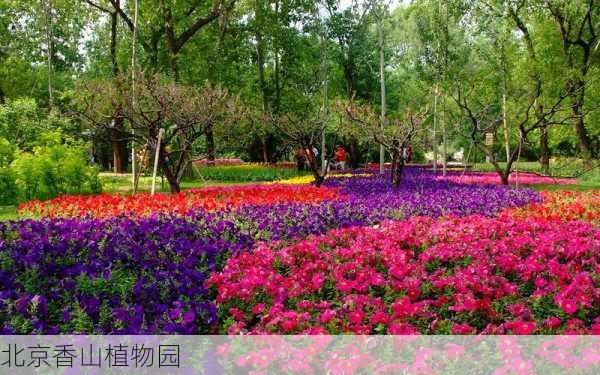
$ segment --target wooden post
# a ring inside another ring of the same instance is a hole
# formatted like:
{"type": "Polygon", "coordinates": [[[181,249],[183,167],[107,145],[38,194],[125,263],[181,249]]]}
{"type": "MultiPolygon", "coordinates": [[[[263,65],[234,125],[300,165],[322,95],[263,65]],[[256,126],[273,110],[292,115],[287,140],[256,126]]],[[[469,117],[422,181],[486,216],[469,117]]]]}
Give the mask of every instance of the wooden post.
{"type": "Polygon", "coordinates": [[[151,191],[151,195],[154,195],[155,193],[156,178],[157,172],[158,162],[161,144],[162,141],[163,129],[160,129],[159,132],[155,149],[155,153],[153,170],[152,181],[151,191]]]}

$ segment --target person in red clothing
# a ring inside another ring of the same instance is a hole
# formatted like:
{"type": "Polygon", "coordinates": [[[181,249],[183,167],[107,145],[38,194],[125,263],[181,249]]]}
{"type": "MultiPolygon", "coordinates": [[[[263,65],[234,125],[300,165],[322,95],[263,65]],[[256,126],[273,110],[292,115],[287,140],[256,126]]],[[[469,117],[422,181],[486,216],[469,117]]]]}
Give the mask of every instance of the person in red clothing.
{"type": "Polygon", "coordinates": [[[339,145],[336,150],[335,153],[335,159],[337,167],[342,170],[345,169],[346,153],[346,152],[343,146],[339,145]]]}

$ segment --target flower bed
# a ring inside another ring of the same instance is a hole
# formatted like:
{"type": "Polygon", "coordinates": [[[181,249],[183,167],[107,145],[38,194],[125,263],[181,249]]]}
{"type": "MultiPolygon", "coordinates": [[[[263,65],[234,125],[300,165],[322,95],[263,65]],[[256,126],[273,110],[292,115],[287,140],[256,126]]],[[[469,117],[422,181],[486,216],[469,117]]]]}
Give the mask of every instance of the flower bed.
{"type": "Polygon", "coordinates": [[[530,217],[539,220],[552,220],[556,219],[568,221],[573,220],[581,220],[591,222],[596,224],[600,224],[600,191],[594,191],[582,192],[566,191],[542,192],[543,198],[543,202],[539,203],[534,203],[525,207],[512,209],[507,212],[508,215],[521,218],[530,217]]]}
{"type": "Polygon", "coordinates": [[[333,228],[374,225],[384,220],[423,215],[434,217],[445,215],[463,216],[475,214],[492,216],[504,209],[539,201],[539,195],[531,190],[492,186],[461,185],[433,179],[431,173],[408,169],[400,189],[391,188],[387,176],[340,177],[327,181],[325,187],[268,185],[204,189],[174,196],[163,195],[134,197],[113,196],[83,197],[71,205],[62,205],[74,198],[65,197],[47,206],[38,202],[36,207],[45,215],[89,216],[85,218],[50,218],[39,220],[26,220],[0,224],[0,323],[3,332],[30,333],[212,333],[229,317],[217,322],[214,296],[203,285],[212,272],[220,271],[227,257],[254,248],[259,240],[298,240],[312,234],[323,234],[333,228]],[[213,197],[214,206],[205,206],[207,197],[213,197]],[[132,211],[135,215],[127,216],[122,213],[132,211]],[[202,202],[195,206],[189,202],[202,202]]]}
{"type": "Polygon", "coordinates": [[[286,202],[317,203],[326,200],[342,199],[336,189],[325,188],[321,189],[306,185],[302,186],[278,185],[245,185],[228,187],[213,187],[191,190],[176,194],[158,194],[153,196],[147,193],[140,193],[135,195],[105,194],[90,196],[63,196],[47,201],[32,201],[20,206],[19,211],[22,214],[46,217],[80,217],[88,215],[98,218],[122,215],[137,215],[146,216],[156,213],[175,213],[184,214],[193,209],[220,210],[247,204],[252,205],[259,205],[286,202]]]}
{"type": "Polygon", "coordinates": [[[229,259],[223,272],[212,276],[207,284],[217,289],[217,300],[226,323],[224,329],[231,334],[247,331],[254,333],[388,333],[392,334],[433,333],[437,334],[490,333],[600,333],[600,290],[594,278],[599,268],[597,252],[600,247],[600,229],[584,222],[537,221],[505,218],[499,219],[471,216],[439,220],[419,216],[404,222],[389,222],[378,228],[353,228],[333,231],[325,236],[311,238],[291,246],[261,245],[253,253],[243,253],[229,259]]]}
{"type": "Polygon", "coordinates": [[[228,255],[249,248],[253,243],[250,237],[241,233],[232,223],[219,220],[207,213],[203,218],[165,217],[153,217],[142,219],[115,218],[104,220],[56,219],[30,220],[0,224],[0,334],[59,333],[111,334],[172,333],[209,333],[217,324],[216,308],[209,293],[203,286],[203,282],[211,272],[220,268],[228,255]]]}
{"type": "MultiPolygon", "coordinates": [[[[509,177],[509,184],[533,185],[535,184],[564,185],[577,184],[577,179],[561,178],[554,178],[546,176],[542,176],[531,172],[513,172],[509,177]]],[[[497,172],[469,172],[465,173],[453,172],[449,172],[447,176],[439,176],[436,178],[466,184],[501,184],[501,180],[497,172]]]]}

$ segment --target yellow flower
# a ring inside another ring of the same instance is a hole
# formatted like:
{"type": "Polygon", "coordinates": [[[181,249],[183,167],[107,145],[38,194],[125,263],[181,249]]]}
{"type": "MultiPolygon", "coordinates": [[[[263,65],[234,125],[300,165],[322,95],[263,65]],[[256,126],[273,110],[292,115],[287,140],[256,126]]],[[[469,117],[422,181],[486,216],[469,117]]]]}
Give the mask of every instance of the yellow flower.
{"type": "MultiPolygon", "coordinates": [[[[300,176],[282,180],[279,180],[271,183],[282,184],[308,184],[314,182],[314,177],[311,175],[304,176],[300,176]]],[[[341,178],[358,177],[369,176],[372,174],[353,174],[347,173],[345,174],[332,174],[327,176],[327,178],[341,178]]]]}

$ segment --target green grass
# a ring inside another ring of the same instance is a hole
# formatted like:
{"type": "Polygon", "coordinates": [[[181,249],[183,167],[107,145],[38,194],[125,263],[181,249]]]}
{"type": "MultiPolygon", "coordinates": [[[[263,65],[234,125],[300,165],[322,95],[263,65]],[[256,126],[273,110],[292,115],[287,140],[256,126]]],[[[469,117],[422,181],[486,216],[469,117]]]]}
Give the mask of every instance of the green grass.
{"type": "Polygon", "coordinates": [[[18,218],[17,212],[17,208],[13,206],[3,206],[1,207],[0,208],[0,221],[4,221],[13,220],[18,218]]]}
{"type": "Polygon", "coordinates": [[[261,165],[245,164],[247,165],[230,166],[194,167],[194,175],[200,179],[207,180],[229,182],[268,182],[277,180],[286,179],[309,174],[309,172],[301,171],[291,168],[279,168],[261,165]]]}
{"type": "MultiPolygon", "coordinates": [[[[571,164],[567,161],[551,162],[550,167],[550,176],[557,177],[570,177],[577,176],[577,185],[564,186],[554,185],[539,185],[540,189],[553,190],[587,190],[600,188],[600,163],[596,162],[595,168],[589,169],[584,168],[581,161],[573,160],[571,164]]],[[[521,162],[513,166],[513,171],[516,170],[524,172],[532,172],[544,175],[539,162],[521,162]]],[[[488,172],[495,171],[494,166],[489,163],[474,163],[472,171],[481,171],[488,172]]],[[[502,168],[506,163],[499,163],[502,168]]]]}
{"type": "Polygon", "coordinates": [[[600,189],[600,182],[593,182],[591,183],[582,182],[572,185],[559,185],[545,184],[531,185],[534,189],[542,191],[542,190],[551,191],[583,191],[596,190],[600,189]]]}
{"type": "MultiPolygon", "coordinates": [[[[100,177],[103,187],[103,191],[109,193],[130,193],[133,191],[132,186],[131,175],[127,174],[118,175],[101,173],[100,177]]],[[[222,186],[241,183],[244,182],[230,181],[197,180],[191,180],[181,182],[181,189],[186,189],[199,188],[211,186],[222,186]]],[[[141,177],[138,186],[138,191],[143,192],[147,192],[151,191],[152,177],[141,177]]],[[[168,183],[165,179],[158,177],[156,183],[156,192],[171,192],[168,183]]]]}

